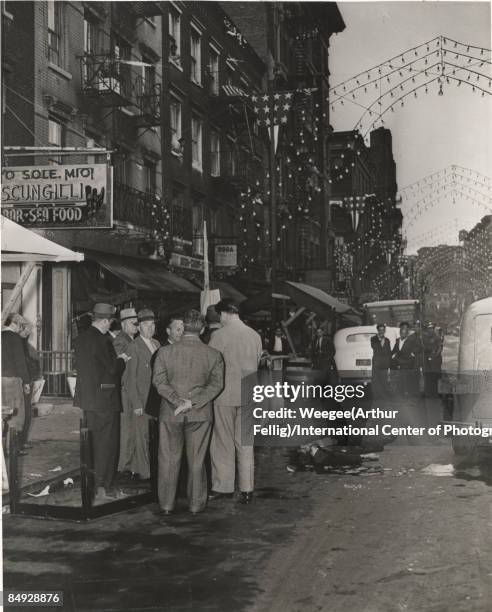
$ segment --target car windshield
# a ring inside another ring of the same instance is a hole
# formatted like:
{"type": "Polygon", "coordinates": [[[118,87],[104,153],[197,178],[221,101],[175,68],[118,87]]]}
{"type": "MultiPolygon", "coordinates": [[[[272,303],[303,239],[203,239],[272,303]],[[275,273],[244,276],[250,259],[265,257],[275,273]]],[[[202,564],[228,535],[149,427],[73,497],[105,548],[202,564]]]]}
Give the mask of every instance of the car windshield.
{"type": "Polygon", "coordinates": [[[351,334],[347,335],[346,339],[347,343],[351,343],[370,342],[370,338],[375,334],[373,333],[353,333],[355,334],[351,334]]]}

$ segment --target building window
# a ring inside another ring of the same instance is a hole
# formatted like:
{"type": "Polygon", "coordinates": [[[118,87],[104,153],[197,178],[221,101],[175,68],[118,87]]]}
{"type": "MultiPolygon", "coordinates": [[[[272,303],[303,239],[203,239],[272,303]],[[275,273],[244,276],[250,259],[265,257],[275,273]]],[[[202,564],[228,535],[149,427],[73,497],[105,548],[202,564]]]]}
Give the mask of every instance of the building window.
{"type": "Polygon", "coordinates": [[[193,239],[193,255],[203,256],[204,252],[203,227],[203,209],[201,203],[193,204],[192,211],[193,239]]]}
{"type": "Polygon", "coordinates": [[[210,82],[210,93],[214,95],[218,95],[219,91],[220,78],[219,71],[219,53],[213,47],[209,47],[209,61],[208,70],[210,82]]]}
{"type": "Polygon", "coordinates": [[[84,54],[88,55],[92,55],[97,53],[97,25],[92,21],[86,17],[84,19],[84,54]]]}
{"type": "Polygon", "coordinates": [[[192,143],[192,164],[193,168],[197,170],[202,171],[202,121],[200,117],[193,115],[191,123],[192,143]]]}
{"type": "Polygon", "coordinates": [[[178,65],[179,67],[181,64],[181,17],[179,12],[175,9],[171,8],[169,12],[169,60],[178,65]]]}
{"type": "Polygon", "coordinates": [[[200,34],[196,30],[192,29],[191,33],[191,37],[190,52],[191,58],[190,77],[193,82],[197,84],[201,84],[201,38],[200,34]]]}
{"type": "Polygon", "coordinates": [[[211,162],[210,172],[212,176],[220,176],[220,136],[218,132],[212,131],[210,135],[210,164],[211,162]]]}
{"type": "Polygon", "coordinates": [[[115,64],[115,73],[120,83],[121,91],[122,95],[129,97],[131,94],[131,70],[130,65],[125,62],[131,60],[132,54],[132,47],[123,40],[124,39],[114,37],[113,46],[113,53],[115,64]]]}
{"type": "Polygon", "coordinates": [[[157,172],[155,163],[149,160],[144,160],[144,176],[145,192],[151,194],[155,194],[156,188],[156,176],[157,172]]]}
{"type": "Polygon", "coordinates": [[[61,65],[61,38],[62,28],[61,17],[62,3],[54,0],[48,0],[47,4],[48,12],[48,59],[52,64],[61,65]]]}
{"type": "Polygon", "coordinates": [[[171,151],[174,155],[182,157],[183,153],[182,146],[182,130],[181,107],[181,102],[172,97],[170,104],[170,118],[171,140],[171,151]]]}
{"type": "Polygon", "coordinates": [[[236,170],[237,152],[235,148],[234,143],[230,140],[228,143],[228,147],[225,158],[226,162],[227,176],[236,176],[236,170]]]}
{"type": "MultiPolygon", "coordinates": [[[[48,121],[48,146],[53,147],[62,147],[64,143],[63,144],[64,134],[63,125],[57,121],[50,119],[48,121]]],[[[49,163],[51,165],[57,165],[62,163],[61,156],[58,156],[54,153],[50,154],[49,163]]]]}

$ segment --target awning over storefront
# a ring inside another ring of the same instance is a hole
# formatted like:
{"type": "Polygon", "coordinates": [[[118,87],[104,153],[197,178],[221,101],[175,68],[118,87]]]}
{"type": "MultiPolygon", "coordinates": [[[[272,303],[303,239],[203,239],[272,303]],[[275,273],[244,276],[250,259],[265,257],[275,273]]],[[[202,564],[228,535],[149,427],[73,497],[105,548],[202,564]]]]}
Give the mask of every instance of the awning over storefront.
{"type": "Polygon", "coordinates": [[[246,300],[246,296],[238,290],[228,283],[223,281],[210,281],[211,289],[217,289],[220,291],[220,295],[221,299],[226,298],[232,299],[235,303],[239,304],[245,300],[246,300]]]}
{"type": "Polygon", "coordinates": [[[271,311],[273,299],[288,301],[290,301],[290,296],[278,291],[272,292],[272,288],[269,288],[256,293],[245,300],[241,304],[240,310],[242,315],[249,315],[257,313],[260,311],[271,311]]]}
{"type": "Polygon", "coordinates": [[[187,280],[178,276],[166,269],[162,263],[97,252],[91,252],[87,251],[85,256],[89,259],[95,261],[101,266],[108,271],[130,286],[143,291],[154,293],[161,293],[175,292],[192,294],[196,294],[200,293],[200,289],[187,280]]]}
{"type": "Polygon", "coordinates": [[[341,302],[320,289],[307,284],[289,281],[285,281],[283,284],[285,291],[294,302],[321,316],[326,316],[333,310],[339,314],[349,313],[352,314],[358,314],[356,310],[346,304],[341,302]]]}
{"type": "Polygon", "coordinates": [[[1,218],[1,240],[2,262],[37,262],[48,261],[55,262],[84,261],[84,255],[73,251],[47,239],[28,229],[21,226],[2,215],[1,218]]]}

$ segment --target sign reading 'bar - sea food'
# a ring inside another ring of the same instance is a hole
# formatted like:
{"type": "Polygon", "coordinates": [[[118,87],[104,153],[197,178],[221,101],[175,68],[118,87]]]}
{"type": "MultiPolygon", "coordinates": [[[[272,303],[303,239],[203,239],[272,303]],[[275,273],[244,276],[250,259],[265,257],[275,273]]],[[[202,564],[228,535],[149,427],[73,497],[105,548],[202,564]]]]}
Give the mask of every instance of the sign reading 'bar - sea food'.
{"type": "Polygon", "coordinates": [[[27,227],[76,228],[110,228],[112,224],[112,168],[105,164],[83,164],[79,165],[66,165],[19,167],[2,168],[1,213],[15,222],[27,227]]]}

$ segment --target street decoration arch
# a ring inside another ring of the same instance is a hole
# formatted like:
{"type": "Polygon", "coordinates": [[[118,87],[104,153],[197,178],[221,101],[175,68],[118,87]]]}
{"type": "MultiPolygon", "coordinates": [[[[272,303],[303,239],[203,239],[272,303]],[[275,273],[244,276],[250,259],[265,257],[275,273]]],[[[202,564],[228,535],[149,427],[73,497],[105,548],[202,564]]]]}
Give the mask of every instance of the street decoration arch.
{"type": "Polygon", "coordinates": [[[383,116],[404,106],[406,98],[418,98],[419,93],[428,94],[431,86],[435,86],[438,95],[443,96],[446,87],[452,83],[458,87],[463,86],[483,96],[492,95],[491,50],[487,48],[460,42],[443,35],[439,35],[415,47],[409,48],[385,61],[339,83],[331,89],[330,107],[333,113],[350,104],[360,107],[363,111],[353,129],[360,131],[364,139],[371,130],[376,128],[378,123],[384,125],[383,116]]]}

